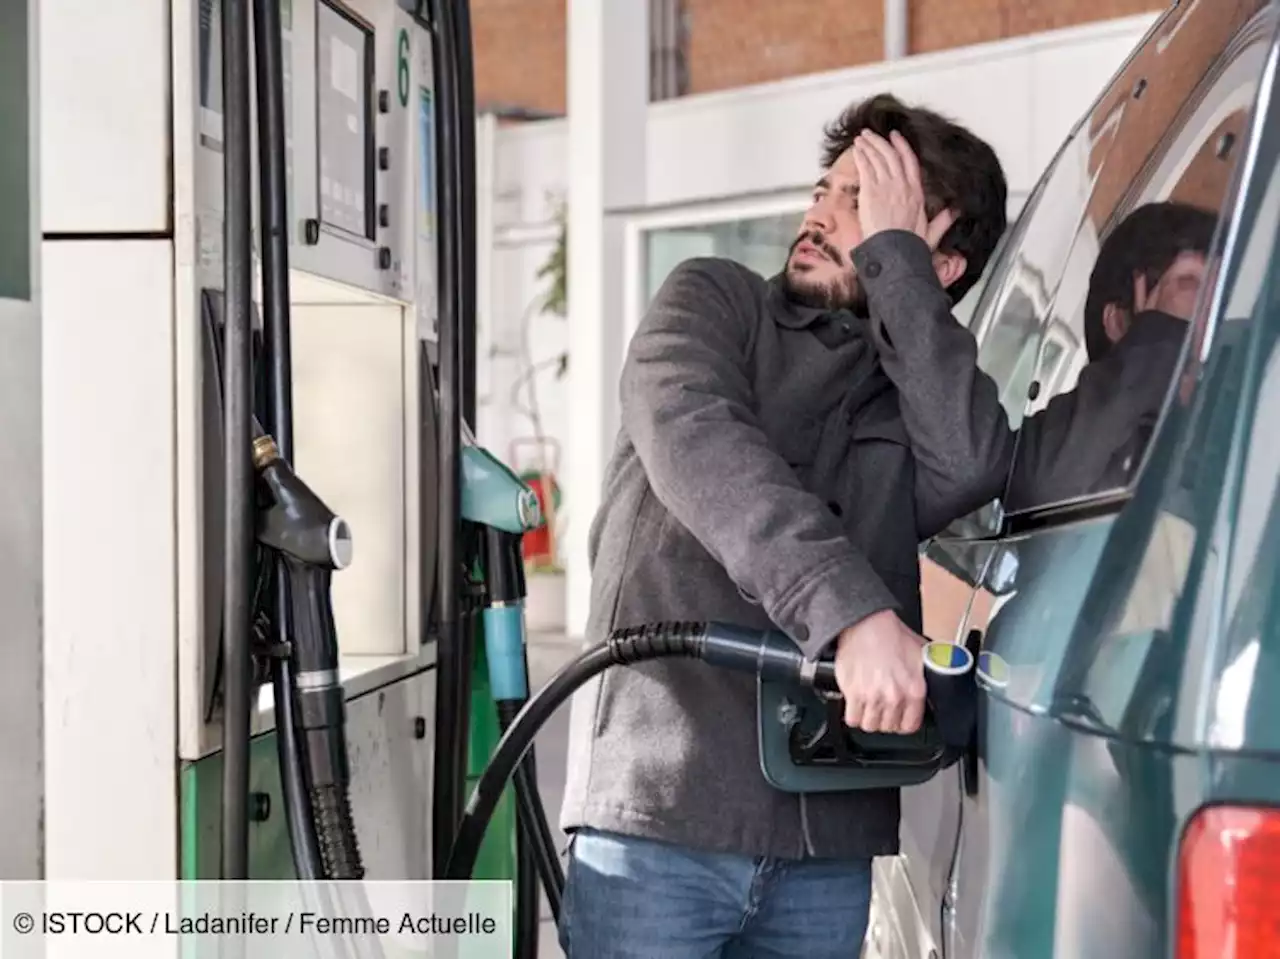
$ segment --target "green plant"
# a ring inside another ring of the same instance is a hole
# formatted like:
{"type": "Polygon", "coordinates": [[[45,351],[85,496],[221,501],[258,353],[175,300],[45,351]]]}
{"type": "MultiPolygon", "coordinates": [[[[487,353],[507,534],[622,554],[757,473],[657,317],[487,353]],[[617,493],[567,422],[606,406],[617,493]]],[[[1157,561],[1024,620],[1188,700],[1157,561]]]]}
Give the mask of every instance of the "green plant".
{"type": "Polygon", "coordinates": [[[542,312],[564,317],[567,313],[567,215],[565,205],[561,202],[554,217],[559,228],[555,245],[547,260],[538,271],[536,275],[537,279],[549,281],[549,287],[543,299],[542,312]]]}
{"type": "MultiPolygon", "coordinates": [[[[554,315],[563,318],[567,316],[567,212],[565,203],[561,200],[556,206],[554,217],[558,230],[555,244],[548,258],[536,273],[536,279],[548,281],[548,288],[542,299],[541,313],[554,315]]],[[[563,378],[567,372],[569,357],[567,350],[558,356],[555,375],[557,379],[563,378]]]]}

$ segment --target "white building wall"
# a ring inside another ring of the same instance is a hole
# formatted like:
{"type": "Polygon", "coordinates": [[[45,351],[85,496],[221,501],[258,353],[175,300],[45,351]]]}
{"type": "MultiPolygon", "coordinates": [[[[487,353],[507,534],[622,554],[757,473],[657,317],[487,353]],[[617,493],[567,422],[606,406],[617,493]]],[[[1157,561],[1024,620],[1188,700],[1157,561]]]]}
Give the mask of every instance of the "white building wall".
{"type": "MultiPolygon", "coordinates": [[[[722,222],[803,209],[817,166],[822,127],[851,102],[884,90],[950,116],[990,142],[1004,165],[1015,213],[1066,136],[1156,17],[1150,14],[770,84],[658,103],[648,108],[644,206],[627,211],[629,289],[624,314],[600,320],[632,330],[644,308],[644,231],[695,223],[722,222]]],[[[557,234],[556,211],[567,195],[566,121],[556,120],[501,127],[491,139],[493,156],[481,159],[490,193],[478,206],[490,220],[479,230],[491,242],[482,245],[479,381],[482,385],[478,426],[481,441],[518,469],[536,464],[535,432],[558,452],[562,471],[573,413],[567,408],[567,377],[560,377],[555,358],[569,348],[567,319],[539,312],[547,284],[534,277],[553,249],[557,234]],[[537,429],[530,414],[530,383],[536,391],[537,429]]],[[[565,488],[557,524],[589,524],[591,515],[578,515],[573,489],[565,488]]],[[[561,563],[586,562],[562,552],[561,563]]]]}

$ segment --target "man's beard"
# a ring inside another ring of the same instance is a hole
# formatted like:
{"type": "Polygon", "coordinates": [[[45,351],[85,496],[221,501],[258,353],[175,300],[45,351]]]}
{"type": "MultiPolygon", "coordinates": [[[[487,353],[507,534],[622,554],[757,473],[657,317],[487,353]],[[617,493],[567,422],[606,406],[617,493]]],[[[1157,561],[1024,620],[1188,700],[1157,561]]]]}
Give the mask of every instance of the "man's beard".
{"type": "Polygon", "coordinates": [[[790,300],[802,306],[831,311],[846,309],[861,318],[866,318],[869,314],[865,295],[852,268],[846,268],[845,257],[818,232],[813,231],[798,235],[789,249],[783,273],[784,291],[790,300]],[[790,260],[797,246],[804,241],[808,242],[844,271],[839,278],[825,282],[817,280],[798,270],[793,272],[790,260]]]}

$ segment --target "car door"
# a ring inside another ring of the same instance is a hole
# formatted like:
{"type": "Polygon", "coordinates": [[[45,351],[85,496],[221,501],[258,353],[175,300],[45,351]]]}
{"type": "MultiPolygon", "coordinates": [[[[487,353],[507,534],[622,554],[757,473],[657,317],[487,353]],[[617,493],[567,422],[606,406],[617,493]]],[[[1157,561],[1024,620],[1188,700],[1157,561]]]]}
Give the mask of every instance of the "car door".
{"type": "MultiPolygon", "coordinates": [[[[1051,175],[1041,179],[1005,238],[992,264],[971,324],[981,338],[977,365],[1000,386],[1000,399],[1012,427],[1017,428],[1040,350],[1040,333],[1051,291],[1045,280],[1066,254],[1060,231],[1046,230],[1039,211],[1072,209],[1063,199],[1073,196],[1079,185],[1051,175]]],[[[871,930],[882,955],[937,956],[942,948],[949,885],[959,831],[964,768],[955,765],[922,784],[902,790],[901,856],[877,866],[877,920],[871,930]]],[[[1002,513],[996,501],[954,522],[926,546],[921,555],[921,583],[924,635],[930,639],[972,645],[972,633],[988,617],[995,597],[980,587],[996,545],[1002,513]]]]}
{"type": "Polygon", "coordinates": [[[963,630],[983,637],[978,750],[960,783],[955,850],[942,907],[943,952],[946,958],[1108,955],[1122,942],[1125,955],[1140,956],[1162,936],[1163,874],[1141,875],[1118,859],[1111,838],[1134,817],[1157,812],[1135,809],[1106,735],[1147,665],[1150,646],[1173,610],[1170,594],[1133,598],[1101,644],[1096,597],[1135,575],[1154,582],[1180,583],[1193,546],[1186,524],[1167,516],[1141,549],[1126,550],[1125,510],[1170,405],[1187,401],[1183,349],[1203,342],[1225,212],[1231,210],[1248,121],[1275,41],[1275,11],[1271,3],[1245,2],[1221,5],[1191,4],[1174,8],[1158,23],[1057,159],[1035,217],[1013,258],[1037,263],[1029,238],[1058,230],[1072,233],[1059,262],[1037,261],[1054,285],[1040,327],[1037,361],[1020,415],[1017,455],[1002,504],[1002,532],[989,551],[963,630]],[[1117,263],[1131,285],[1133,263],[1163,263],[1173,257],[1183,222],[1195,222],[1212,242],[1196,306],[1172,340],[1141,339],[1151,327],[1112,328],[1114,354],[1087,355],[1088,328],[1098,329],[1117,263]],[[1072,402],[1080,412],[1070,443],[1058,426],[1049,442],[1046,411],[1055,400],[1055,417],[1072,402]],[[1095,666],[1090,696],[1082,697],[1064,675],[1082,656],[1095,666]],[[1121,223],[1171,225],[1120,244],[1103,244],[1121,223]],[[1088,184],[1074,196],[1074,223],[1066,195],[1053,204],[1054,183],[1088,184]],[[1124,375],[1110,382],[1089,366],[1106,361],[1124,375]],[[1194,220],[1175,218],[1195,207],[1194,220]]]}
{"type": "MultiPolygon", "coordinates": [[[[1067,261],[1090,175],[1075,158],[1071,141],[1065,144],[1031,194],[1002,243],[990,270],[970,324],[980,338],[977,364],[999,386],[999,396],[1012,429],[1018,428],[1035,373],[1052,298],[1067,261]]],[[[877,867],[877,920],[871,930],[882,955],[941,956],[948,929],[954,924],[952,877],[961,826],[962,797],[973,774],[971,761],[945,770],[927,782],[902,790],[901,856],[877,867]]],[[[995,553],[1002,517],[1001,503],[995,502],[956,522],[926,546],[921,558],[923,631],[926,638],[974,645],[997,599],[982,583],[995,553]]]]}
{"type": "MultiPolygon", "coordinates": [[[[1070,262],[1077,226],[1091,191],[1090,150],[1082,149],[1085,139],[1078,134],[1065,143],[1028,200],[1003,245],[971,324],[981,334],[977,365],[996,382],[1011,429],[1018,429],[1041,361],[1047,355],[1057,369],[1066,363],[1067,336],[1054,336],[1055,350],[1042,349],[1055,297],[1070,262]]],[[[964,796],[973,791],[976,772],[972,758],[903,793],[900,861],[881,869],[895,872],[882,880],[880,890],[907,956],[942,956],[953,936],[959,902],[954,869],[963,822],[964,796]]],[[[975,650],[1001,594],[989,585],[1006,573],[1007,553],[999,554],[998,535],[1004,515],[998,502],[956,522],[928,546],[921,560],[925,635],[931,639],[965,643],[975,650]]],[[[1093,126],[1108,130],[1116,119],[1095,122],[1093,126]]],[[[1112,114],[1123,113],[1125,104],[1108,106],[1112,114]]]]}

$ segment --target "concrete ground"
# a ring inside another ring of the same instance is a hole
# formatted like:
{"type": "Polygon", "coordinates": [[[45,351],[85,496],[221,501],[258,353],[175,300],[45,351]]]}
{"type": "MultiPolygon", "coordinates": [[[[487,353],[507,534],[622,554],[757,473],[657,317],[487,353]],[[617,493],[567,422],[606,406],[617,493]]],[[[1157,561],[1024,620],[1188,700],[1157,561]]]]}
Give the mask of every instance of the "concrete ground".
{"type": "MultiPolygon", "coordinates": [[[[537,758],[539,787],[550,825],[561,849],[566,838],[558,826],[566,768],[569,708],[567,704],[552,716],[540,732],[534,743],[537,758]]],[[[559,634],[534,634],[529,637],[528,650],[531,692],[539,690],[580,651],[581,643],[559,634]]],[[[538,959],[563,959],[552,918],[544,899],[543,916],[538,959]]]]}

